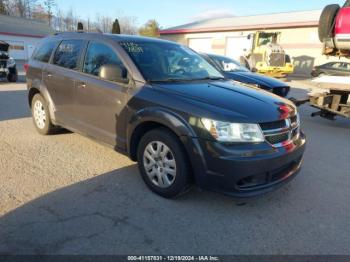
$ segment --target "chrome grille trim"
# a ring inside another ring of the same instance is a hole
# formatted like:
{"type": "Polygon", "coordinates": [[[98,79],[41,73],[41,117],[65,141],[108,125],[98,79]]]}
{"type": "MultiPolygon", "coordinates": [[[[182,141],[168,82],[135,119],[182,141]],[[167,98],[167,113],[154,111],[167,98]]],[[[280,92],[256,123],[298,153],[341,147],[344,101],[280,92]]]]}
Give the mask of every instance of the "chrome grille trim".
{"type": "MultiPolygon", "coordinates": [[[[287,119],[285,119],[285,125],[283,128],[269,129],[262,129],[266,141],[270,144],[275,147],[281,147],[290,144],[295,140],[299,138],[300,132],[300,120],[298,115],[295,115],[287,119]],[[275,138],[280,137],[287,134],[288,134],[288,139],[283,141],[281,141],[278,143],[273,144],[268,141],[271,141],[275,136],[275,138]]],[[[280,121],[276,121],[276,123],[280,123],[280,121]]],[[[261,124],[262,127],[265,124],[261,124]]]]}

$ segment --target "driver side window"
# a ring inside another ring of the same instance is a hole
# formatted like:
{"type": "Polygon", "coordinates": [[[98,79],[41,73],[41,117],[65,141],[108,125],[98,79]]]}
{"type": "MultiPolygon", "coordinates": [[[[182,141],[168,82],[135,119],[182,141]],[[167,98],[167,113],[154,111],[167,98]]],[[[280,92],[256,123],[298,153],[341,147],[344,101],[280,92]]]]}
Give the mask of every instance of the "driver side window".
{"type": "Polygon", "coordinates": [[[84,64],[83,72],[89,74],[96,76],[99,76],[99,72],[101,67],[105,65],[122,65],[121,61],[114,51],[109,47],[103,44],[95,42],[90,42],[87,51],[84,64]]]}

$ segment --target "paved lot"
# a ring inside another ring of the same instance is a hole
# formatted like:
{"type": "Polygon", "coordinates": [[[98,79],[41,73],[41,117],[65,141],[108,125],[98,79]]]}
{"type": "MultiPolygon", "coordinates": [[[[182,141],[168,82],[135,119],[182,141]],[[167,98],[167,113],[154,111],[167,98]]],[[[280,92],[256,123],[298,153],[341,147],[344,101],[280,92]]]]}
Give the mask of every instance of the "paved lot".
{"type": "MultiPolygon", "coordinates": [[[[307,105],[301,108],[303,127],[308,136],[308,146],[303,170],[297,178],[285,188],[261,198],[250,200],[243,206],[239,201],[217,194],[194,189],[190,193],[175,201],[163,199],[151,193],[142,182],[134,163],[115,152],[77,134],[65,133],[49,137],[39,136],[33,129],[27,104],[24,84],[11,85],[0,82],[0,253],[21,254],[181,254],[339,254],[350,254],[350,121],[341,120],[334,122],[310,117],[311,110],[307,105]]],[[[294,96],[304,96],[305,90],[294,90],[294,96]]]]}

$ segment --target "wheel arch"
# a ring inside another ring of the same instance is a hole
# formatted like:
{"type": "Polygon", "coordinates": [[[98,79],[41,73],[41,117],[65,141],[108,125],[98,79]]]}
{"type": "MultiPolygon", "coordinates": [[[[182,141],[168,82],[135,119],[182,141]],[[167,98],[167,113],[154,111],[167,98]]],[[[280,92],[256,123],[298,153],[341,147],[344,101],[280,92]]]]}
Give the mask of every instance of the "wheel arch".
{"type": "Polygon", "coordinates": [[[128,154],[131,159],[135,161],[137,160],[137,146],[143,135],[151,130],[158,128],[165,128],[167,129],[178,137],[186,136],[189,137],[196,137],[195,133],[192,128],[182,117],[175,113],[169,110],[161,108],[154,107],[139,111],[133,116],[128,124],[127,133],[127,146],[128,154]]]}
{"type": "Polygon", "coordinates": [[[30,109],[32,105],[32,100],[35,95],[38,94],[42,95],[48,105],[50,116],[50,117],[54,124],[55,124],[56,120],[54,112],[55,112],[55,107],[52,100],[47,88],[41,85],[33,85],[28,91],[28,102],[30,109]]]}

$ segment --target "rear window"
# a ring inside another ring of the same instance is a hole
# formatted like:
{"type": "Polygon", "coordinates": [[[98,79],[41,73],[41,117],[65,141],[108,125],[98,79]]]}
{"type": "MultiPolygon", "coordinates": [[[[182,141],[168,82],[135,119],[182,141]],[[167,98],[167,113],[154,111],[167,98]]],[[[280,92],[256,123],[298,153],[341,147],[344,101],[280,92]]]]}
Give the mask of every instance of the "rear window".
{"type": "Polygon", "coordinates": [[[53,61],[53,64],[66,68],[71,69],[77,69],[78,65],[78,61],[83,47],[83,43],[85,43],[81,40],[69,40],[65,41],[62,41],[55,53],[53,61]]]}
{"type": "Polygon", "coordinates": [[[55,48],[57,43],[55,42],[46,42],[42,44],[36,49],[36,50],[33,56],[33,59],[41,62],[48,63],[52,54],[52,53],[55,48]]]}

